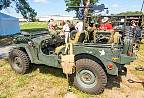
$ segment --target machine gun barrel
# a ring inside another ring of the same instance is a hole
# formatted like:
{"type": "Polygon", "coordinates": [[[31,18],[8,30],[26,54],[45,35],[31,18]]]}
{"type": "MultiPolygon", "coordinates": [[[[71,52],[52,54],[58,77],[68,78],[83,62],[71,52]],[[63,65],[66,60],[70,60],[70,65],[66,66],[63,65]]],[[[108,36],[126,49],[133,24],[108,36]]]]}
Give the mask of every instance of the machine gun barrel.
{"type": "Polygon", "coordinates": [[[88,8],[94,10],[98,10],[103,11],[105,9],[109,9],[107,8],[106,8],[104,4],[98,5],[90,4],[92,5],[86,6],[70,6],[67,8],[88,8]]]}
{"type": "MultiPolygon", "coordinates": [[[[70,6],[67,8],[93,8],[95,7],[89,6],[70,6]]],[[[105,8],[103,9],[107,9],[109,8],[105,8]]]]}
{"type": "Polygon", "coordinates": [[[70,6],[67,8],[91,8],[93,7],[83,6],[70,6]]]}

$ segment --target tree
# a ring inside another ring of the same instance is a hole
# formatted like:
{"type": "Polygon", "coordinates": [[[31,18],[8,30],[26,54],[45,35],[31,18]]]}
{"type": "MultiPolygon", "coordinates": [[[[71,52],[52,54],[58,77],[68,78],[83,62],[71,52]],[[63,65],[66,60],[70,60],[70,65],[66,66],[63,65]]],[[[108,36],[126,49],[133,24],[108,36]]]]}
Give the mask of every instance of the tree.
{"type": "Polygon", "coordinates": [[[34,21],[37,15],[37,11],[36,13],[35,10],[31,8],[27,0],[0,0],[0,10],[5,9],[9,7],[10,7],[12,2],[14,3],[16,7],[16,12],[18,13],[22,13],[20,14],[24,17],[22,18],[28,19],[32,21],[34,21]]]}
{"type": "Polygon", "coordinates": [[[125,16],[130,15],[140,15],[144,14],[144,13],[140,11],[136,11],[132,12],[133,11],[126,11],[128,12],[123,12],[116,15],[127,15],[125,16]]]}

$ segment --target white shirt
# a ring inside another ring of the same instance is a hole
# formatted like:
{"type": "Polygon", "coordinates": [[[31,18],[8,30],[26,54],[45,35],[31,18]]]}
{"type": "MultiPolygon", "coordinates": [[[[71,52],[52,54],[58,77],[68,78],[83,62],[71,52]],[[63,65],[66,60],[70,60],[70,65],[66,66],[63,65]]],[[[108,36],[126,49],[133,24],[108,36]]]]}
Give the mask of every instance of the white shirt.
{"type": "Polygon", "coordinates": [[[65,24],[63,27],[63,31],[66,32],[70,32],[70,28],[68,24],[65,24]]]}
{"type": "Polygon", "coordinates": [[[83,22],[78,22],[75,27],[75,28],[78,32],[82,32],[83,30],[83,22]]]}

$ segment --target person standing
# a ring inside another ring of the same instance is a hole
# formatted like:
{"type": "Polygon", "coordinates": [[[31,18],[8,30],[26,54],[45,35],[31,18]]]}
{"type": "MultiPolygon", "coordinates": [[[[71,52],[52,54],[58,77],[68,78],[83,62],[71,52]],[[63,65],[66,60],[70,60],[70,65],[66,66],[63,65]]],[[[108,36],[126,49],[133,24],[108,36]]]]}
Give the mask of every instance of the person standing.
{"type": "Polygon", "coordinates": [[[111,23],[109,23],[109,18],[108,17],[104,17],[102,20],[102,25],[101,23],[99,29],[102,30],[112,30],[113,28],[111,23]]]}
{"type": "Polygon", "coordinates": [[[131,26],[132,28],[136,28],[137,24],[136,26],[136,21],[134,20],[131,21],[131,26]]]}
{"type": "Polygon", "coordinates": [[[77,23],[75,27],[75,29],[78,31],[76,32],[82,33],[83,29],[83,22],[81,21],[77,23]]]}
{"type": "Polygon", "coordinates": [[[70,21],[68,20],[64,23],[63,30],[65,37],[65,43],[67,44],[69,42],[70,32],[70,26],[69,28],[70,21]]]}
{"type": "Polygon", "coordinates": [[[131,29],[133,33],[134,40],[135,42],[140,41],[141,37],[141,28],[140,28],[135,20],[132,20],[131,23],[131,29]]]}
{"type": "Polygon", "coordinates": [[[53,19],[50,19],[50,21],[48,25],[48,29],[50,33],[51,34],[55,33],[56,25],[57,24],[55,24],[53,19]]]}

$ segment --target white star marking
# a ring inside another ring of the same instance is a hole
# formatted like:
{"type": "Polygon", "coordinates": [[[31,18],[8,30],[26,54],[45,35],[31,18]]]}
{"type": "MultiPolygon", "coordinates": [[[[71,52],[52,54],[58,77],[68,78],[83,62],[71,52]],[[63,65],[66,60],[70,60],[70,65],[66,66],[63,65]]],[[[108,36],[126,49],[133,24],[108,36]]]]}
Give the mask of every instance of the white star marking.
{"type": "Polygon", "coordinates": [[[100,52],[100,56],[105,55],[105,51],[104,50],[100,50],[102,51],[98,51],[100,52]]]}

